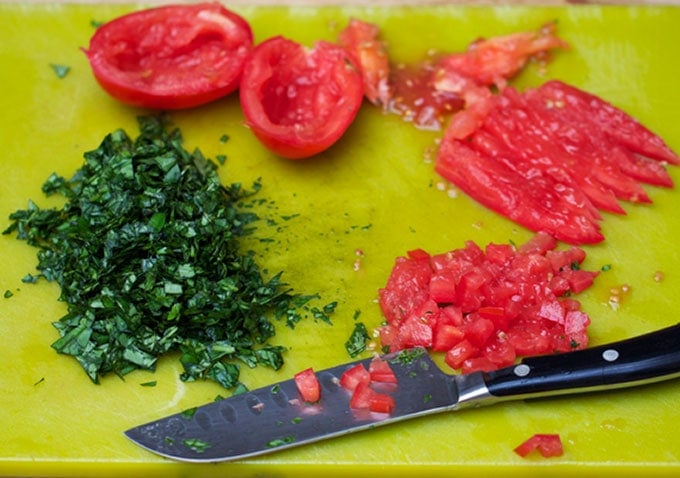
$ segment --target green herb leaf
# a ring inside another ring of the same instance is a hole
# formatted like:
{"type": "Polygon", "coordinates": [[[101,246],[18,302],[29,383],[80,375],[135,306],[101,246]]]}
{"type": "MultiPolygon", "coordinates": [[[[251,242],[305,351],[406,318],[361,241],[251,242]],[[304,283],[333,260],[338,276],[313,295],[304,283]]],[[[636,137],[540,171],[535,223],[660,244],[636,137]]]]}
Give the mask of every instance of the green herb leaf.
{"type": "Polygon", "coordinates": [[[203,440],[194,438],[189,438],[191,439],[186,439],[182,440],[183,445],[198,453],[203,453],[208,448],[212,446],[210,443],[203,440]]]}
{"type": "MultiPolygon", "coordinates": [[[[122,376],[136,369],[154,370],[158,357],[171,351],[181,351],[182,380],[210,379],[228,388],[242,387],[239,381],[240,363],[251,367],[262,365],[277,369],[282,366],[285,347],[267,343],[276,333],[274,322],[283,319],[291,329],[302,318],[309,302],[319,296],[295,294],[282,280],[282,271],[268,278],[260,268],[253,252],[241,250],[241,238],[253,233],[258,216],[252,211],[253,197],[260,188],[259,180],[247,191],[237,182],[223,186],[217,173],[218,166],[198,150],[190,152],[183,148],[180,131],[169,126],[166,116],[139,117],[140,135],[134,139],[121,129],[108,134],[97,149],[84,153],[84,163],[69,180],[53,172],[41,188],[46,195],[61,195],[66,203],[59,209],[42,209],[30,200],[27,208],[10,214],[11,225],[2,233],[13,234],[38,250],[38,274],[28,274],[21,280],[31,284],[43,279],[60,284],[60,300],[67,304],[67,314],[53,324],[61,336],[51,346],[60,353],[74,356],[94,383],[109,372],[122,376]]],[[[330,304],[311,313],[325,322],[335,306],[330,304]]]]}
{"type": "Polygon", "coordinates": [[[354,357],[366,350],[366,342],[371,339],[365,326],[362,322],[357,322],[349,338],[345,343],[345,347],[350,357],[354,357]]]}
{"type": "Polygon", "coordinates": [[[69,66],[60,64],[50,64],[50,66],[59,79],[63,79],[69,73],[71,68],[69,66]]]}

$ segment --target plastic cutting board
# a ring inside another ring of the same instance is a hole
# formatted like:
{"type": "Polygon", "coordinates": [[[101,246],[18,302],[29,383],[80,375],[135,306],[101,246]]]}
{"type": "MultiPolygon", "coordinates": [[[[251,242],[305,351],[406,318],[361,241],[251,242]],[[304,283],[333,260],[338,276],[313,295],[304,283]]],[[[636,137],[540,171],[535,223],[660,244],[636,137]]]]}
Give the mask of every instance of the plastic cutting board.
{"type": "MultiPolygon", "coordinates": [[[[186,465],[162,459],[127,442],[122,432],[129,427],[209,401],[225,392],[212,383],[182,383],[177,356],[162,360],[155,374],[137,371],[124,379],[108,376],[94,386],[72,358],[57,355],[49,346],[58,336],[51,324],[66,312],[55,284],[24,285],[20,279],[35,268],[35,250],[10,236],[0,236],[0,290],[14,293],[0,302],[0,476],[56,476],[339,476],[375,474],[433,476],[679,475],[680,435],[677,425],[680,381],[617,392],[501,405],[413,421],[237,463],[214,465],[186,465]],[[511,450],[534,433],[560,433],[566,451],[561,458],[518,457],[511,450]],[[151,380],[158,381],[154,388],[139,385],[151,380]]],[[[382,320],[375,299],[396,257],[417,246],[434,253],[461,247],[468,238],[477,242],[524,242],[532,233],[490,212],[448,186],[433,171],[432,157],[438,133],[422,131],[366,105],[340,144],[318,158],[294,163],[268,155],[244,127],[236,96],[211,105],[170,116],[184,133],[187,148],[199,147],[209,157],[224,153],[229,159],[220,169],[224,182],[263,180],[261,196],[269,201],[258,233],[261,263],[271,271],[285,270],[284,277],[297,292],[320,293],[325,302],[339,301],[332,326],[305,319],[294,332],[281,325],[274,342],[288,346],[285,366],[278,373],[266,369],[244,370],[242,379],[251,389],[288,378],[304,367],[323,368],[350,360],[343,346],[357,319],[374,329],[382,320]]],[[[567,7],[245,7],[234,8],[250,20],[258,41],[279,33],[309,44],[320,38],[333,40],[352,15],[379,24],[394,58],[406,62],[420,58],[430,49],[459,50],[478,37],[536,28],[556,18],[559,32],[574,48],[557,54],[545,73],[532,66],[514,83],[521,88],[555,76],[597,94],[628,111],[680,150],[680,96],[677,83],[680,8],[571,5],[567,7]]],[[[111,101],[95,84],[82,51],[96,23],[134,9],[136,5],[51,5],[1,4],[0,9],[0,223],[9,224],[8,214],[26,207],[29,197],[42,206],[53,204],[39,189],[52,171],[68,177],[82,164],[82,152],[96,148],[106,134],[121,126],[136,136],[136,115],[145,113],[111,101]],[[69,65],[72,70],[59,79],[49,64],[69,65]]],[[[680,304],[679,191],[648,188],[653,206],[625,205],[627,216],[606,215],[603,225],[605,243],[587,247],[587,269],[612,265],[580,299],[592,319],[591,344],[621,339],[675,323],[680,304]],[[627,284],[631,290],[617,309],[609,304],[610,289],[627,284]]],[[[673,179],[680,182],[680,168],[670,168],[673,179]]]]}

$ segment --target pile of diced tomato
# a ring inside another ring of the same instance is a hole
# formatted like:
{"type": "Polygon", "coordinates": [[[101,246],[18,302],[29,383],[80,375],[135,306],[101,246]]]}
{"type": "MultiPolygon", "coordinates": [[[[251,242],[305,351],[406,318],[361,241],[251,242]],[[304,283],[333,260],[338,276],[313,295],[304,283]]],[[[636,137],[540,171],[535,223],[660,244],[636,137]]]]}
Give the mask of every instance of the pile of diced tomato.
{"type": "Polygon", "coordinates": [[[592,284],[597,273],[580,269],[586,252],[575,246],[557,250],[557,241],[549,234],[539,233],[518,248],[510,244],[488,244],[483,250],[473,241],[465,242],[465,247],[440,254],[430,254],[420,249],[408,252],[407,256],[397,258],[386,286],[379,291],[380,306],[388,322],[379,329],[381,343],[392,352],[420,345],[436,352],[444,352],[447,365],[465,372],[495,369],[512,364],[517,357],[568,351],[585,348],[588,342],[587,327],[591,320],[572,296],[586,289],[592,284]]]}

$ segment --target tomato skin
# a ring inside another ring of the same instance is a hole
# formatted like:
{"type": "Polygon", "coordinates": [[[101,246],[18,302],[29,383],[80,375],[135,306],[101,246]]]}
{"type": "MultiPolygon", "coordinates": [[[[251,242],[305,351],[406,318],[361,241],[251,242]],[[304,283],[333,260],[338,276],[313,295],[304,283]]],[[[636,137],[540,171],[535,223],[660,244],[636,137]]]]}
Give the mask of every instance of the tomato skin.
{"type": "Polygon", "coordinates": [[[321,397],[321,387],[314,371],[312,368],[308,368],[295,374],[294,380],[302,399],[308,403],[315,403],[319,401],[321,397]]]}
{"type": "Polygon", "coordinates": [[[357,115],[363,99],[363,85],[361,75],[346,51],[339,46],[323,41],[317,42],[311,50],[294,41],[278,35],[257,45],[245,64],[240,87],[240,101],[247,125],[264,146],[279,156],[291,159],[307,158],[328,149],[342,136],[357,115]]]}
{"type": "Polygon", "coordinates": [[[247,20],[217,3],[198,3],[190,5],[167,5],[134,12],[117,18],[99,27],[90,40],[89,48],[84,50],[96,79],[103,89],[115,98],[127,104],[148,108],[169,110],[195,107],[225,96],[238,88],[244,63],[253,47],[253,35],[247,20]]]}
{"type": "Polygon", "coordinates": [[[539,451],[543,457],[553,457],[562,456],[564,451],[562,443],[559,434],[535,434],[514,449],[515,452],[522,457],[526,457],[530,453],[535,450],[539,451]]]}

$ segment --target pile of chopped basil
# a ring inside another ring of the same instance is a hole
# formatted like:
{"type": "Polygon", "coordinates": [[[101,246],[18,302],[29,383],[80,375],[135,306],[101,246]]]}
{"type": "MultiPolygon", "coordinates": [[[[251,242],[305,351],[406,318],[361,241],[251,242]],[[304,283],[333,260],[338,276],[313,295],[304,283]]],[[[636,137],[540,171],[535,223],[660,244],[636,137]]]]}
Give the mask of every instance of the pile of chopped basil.
{"type": "Polygon", "coordinates": [[[192,154],[183,148],[180,131],[169,126],[165,117],[139,117],[140,133],[134,141],[122,129],[107,135],[98,148],[84,154],[85,163],[69,180],[52,173],[43,186],[44,194],[61,194],[66,200],[62,208],[42,209],[30,200],[28,208],[10,214],[11,225],[4,231],[38,248],[38,274],[25,276],[24,282],[34,282],[41,278],[60,284],[60,299],[68,305],[68,313],[54,324],[61,337],[51,345],[59,352],[75,357],[93,382],[98,383],[100,377],[111,372],[123,376],[136,369],[154,370],[160,355],[179,349],[183,369],[182,380],[211,379],[230,389],[239,385],[239,362],[251,367],[263,365],[277,369],[282,366],[284,347],[267,342],[275,333],[274,321],[284,320],[291,328],[300,320],[314,295],[296,295],[280,281],[281,272],[265,280],[253,252],[242,252],[238,239],[253,232],[257,217],[246,201],[259,191],[259,182],[246,191],[237,183],[226,186],[220,183],[216,164],[196,150],[192,154]]]}

